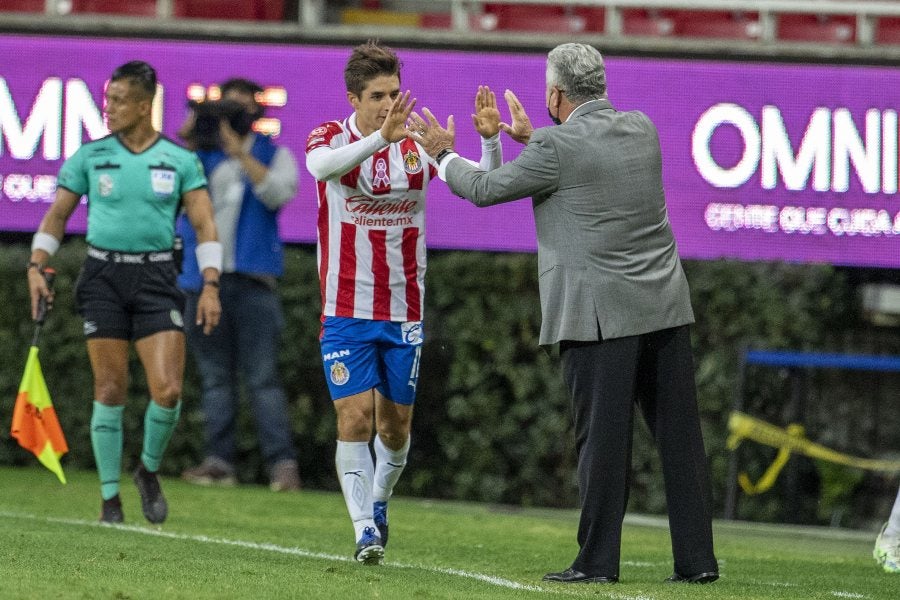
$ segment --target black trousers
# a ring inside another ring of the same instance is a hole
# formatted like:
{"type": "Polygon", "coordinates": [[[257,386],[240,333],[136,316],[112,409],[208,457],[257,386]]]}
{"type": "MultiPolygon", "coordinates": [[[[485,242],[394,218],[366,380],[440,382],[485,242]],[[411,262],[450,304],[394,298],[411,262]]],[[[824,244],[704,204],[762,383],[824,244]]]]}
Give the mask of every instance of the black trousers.
{"type": "Polygon", "coordinates": [[[581,511],[578,533],[579,553],[572,565],[574,569],[591,575],[618,576],[622,525],[628,499],[630,479],[634,406],[639,405],[660,453],[666,494],[675,571],[686,576],[718,570],[713,548],[711,521],[711,490],[698,413],[689,327],[687,325],[641,335],[591,342],[562,342],[560,346],[563,374],[572,400],[578,462],[577,466],[581,511]]]}

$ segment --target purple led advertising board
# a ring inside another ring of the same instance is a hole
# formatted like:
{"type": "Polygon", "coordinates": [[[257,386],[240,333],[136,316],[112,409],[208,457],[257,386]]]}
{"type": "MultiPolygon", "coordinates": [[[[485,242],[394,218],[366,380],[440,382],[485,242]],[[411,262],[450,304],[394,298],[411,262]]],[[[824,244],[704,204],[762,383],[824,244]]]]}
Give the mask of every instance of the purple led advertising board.
{"type": "MultiPolygon", "coordinates": [[[[780,260],[900,268],[900,202],[897,198],[900,71],[884,67],[749,63],[610,57],[607,61],[608,96],[619,110],[644,110],[659,128],[670,217],[683,258],[703,259],[780,260]]],[[[0,172],[0,230],[33,231],[52,199],[58,167],[85,141],[106,134],[101,110],[104,84],[112,69],[130,60],[143,59],[156,66],[162,90],[155,108],[156,125],[173,139],[186,114],[186,100],[231,76],[249,77],[266,87],[267,128],[295,153],[301,166],[300,193],[281,213],[286,241],[305,243],[315,242],[316,203],[314,181],[303,166],[306,135],[319,124],[351,114],[341,74],[350,48],[201,42],[13,36],[3,35],[0,42],[0,172]]],[[[544,98],[544,55],[397,49],[404,64],[402,85],[442,120],[453,113],[457,124],[458,150],[477,160],[480,145],[469,120],[478,84],[515,91],[537,127],[549,125],[544,98]]],[[[441,181],[430,189],[427,213],[429,247],[531,252],[537,247],[529,200],[478,210],[452,194],[441,181]]],[[[80,207],[70,223],[69,232],[83,231],[85,207],[80,207]]],[[[520,147],[507,138],[503,139],[505,159],[515,158],[520,147]]],[[[501,113],[509,117],[501,97],[501,113]]]]}

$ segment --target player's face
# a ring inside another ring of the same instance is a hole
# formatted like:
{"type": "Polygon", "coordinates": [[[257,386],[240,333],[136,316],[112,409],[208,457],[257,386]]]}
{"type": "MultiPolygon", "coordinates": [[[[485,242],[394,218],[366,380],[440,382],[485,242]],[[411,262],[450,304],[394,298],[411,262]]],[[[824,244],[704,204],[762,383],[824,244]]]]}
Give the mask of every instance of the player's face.
{"type": "Polygon", "coordinates": [[[365,136],[381,128],[394,100],[400,93],[400,80],[398,75],[381,75],[369,81],[359,96],[348,91],[348,98],[357,115],[356,123],[361,133],[365,136]]]}
{"type": "Polygon", "coordinates": [[[107,118],[107,126],[111,133],[128,132],[149,116],[152,102],[151,100],[142,95],[126,80],[110,82],[106,89],[104,110],[107,118]]]}

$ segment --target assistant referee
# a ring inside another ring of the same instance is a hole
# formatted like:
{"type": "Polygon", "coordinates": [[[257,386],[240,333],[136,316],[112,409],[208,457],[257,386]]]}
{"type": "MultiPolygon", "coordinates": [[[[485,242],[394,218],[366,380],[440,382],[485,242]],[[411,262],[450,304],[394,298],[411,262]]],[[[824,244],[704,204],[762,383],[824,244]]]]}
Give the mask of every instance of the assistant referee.
{"type": "Polygon", "coordinates": [[[87,240],[89,248],[74,291],[82,319],[94,381],[91,439],[101,486],[101,522],[123,522],[123,513],[119,490],[123,449],[122,419],[128,385],[129,342],[133,342],[146,374],[150,396],[145,415],[143,449],[133,478],[140,494],[143,513],[150,523],[164,522],[169,510],[157,477],[161,459],[179,417],[185,357],[183,322],[184,297],[175,284],[177,271],[173,251],[175,217],[182,205],[198,236],[197,258],[205,281],[196,316],[207,334],[217,325],[221,313],[217,287],[223,259],[202,167],[197,156],[154,130],[151,117],[157,82],[155,69],[143,61],[132,61],[115,69],[105,92],[105,111],[110,135],[85,144],[61,166],[56,196],[34,237],[27,273],[33,319],[40,299],[53,300],[42,272],[48,260],[58,250],[67,222],[84,194],[88,198],[87,240]]]}

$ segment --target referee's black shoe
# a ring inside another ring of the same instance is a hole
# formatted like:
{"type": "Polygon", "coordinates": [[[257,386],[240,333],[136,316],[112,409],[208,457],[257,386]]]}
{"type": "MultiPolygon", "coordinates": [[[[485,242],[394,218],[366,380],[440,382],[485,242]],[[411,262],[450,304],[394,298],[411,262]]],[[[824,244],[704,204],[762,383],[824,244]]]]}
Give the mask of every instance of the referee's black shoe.
{"type": "Polygon", "coordinates": [[[124,519],[121,502],[119,494],[117,494],[109,499],[103,500],[101,509],[100,522],[103,523],[122,523],[124,519]]]}
{"type": "Polygon", "coordinates": [[[162,492],[158,478],[156,473],[148,471],[142,462],[133,474],[133,479],[141,497],[142,510],[145,517],[150,523],[157,524],[164,522],[167,516],[168,508],[166,500],[162,492]]]}

